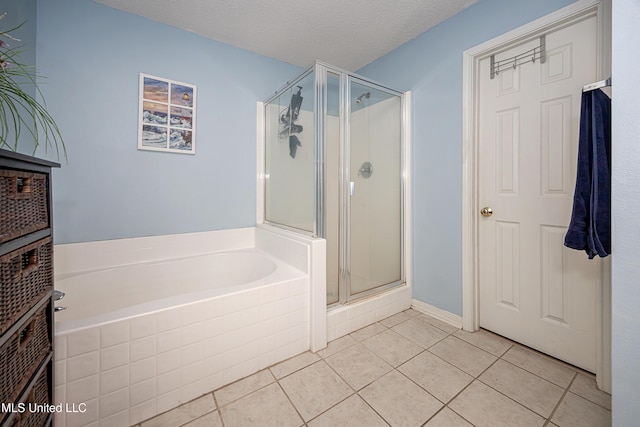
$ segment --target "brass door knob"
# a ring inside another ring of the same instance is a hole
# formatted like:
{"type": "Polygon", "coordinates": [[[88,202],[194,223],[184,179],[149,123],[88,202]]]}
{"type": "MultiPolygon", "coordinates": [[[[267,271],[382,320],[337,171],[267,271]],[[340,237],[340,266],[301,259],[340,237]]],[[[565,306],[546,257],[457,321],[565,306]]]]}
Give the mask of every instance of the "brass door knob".
{"type": "Polygon", "coordinates": [[[487,217],[491,216],[493,212],[491,207],[485,207],[481,209],[480,212],[482,216],[487,217]]]}

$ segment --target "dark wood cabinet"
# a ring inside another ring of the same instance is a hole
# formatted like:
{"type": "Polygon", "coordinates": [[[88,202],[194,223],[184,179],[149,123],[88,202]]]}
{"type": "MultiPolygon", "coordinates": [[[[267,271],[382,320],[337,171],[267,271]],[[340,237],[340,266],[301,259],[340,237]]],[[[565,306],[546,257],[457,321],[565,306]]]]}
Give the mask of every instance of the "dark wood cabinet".
{"type": "Polygon", "coordinates": [[[53,306],[53,233],[51,191],[51,169],[60,164],[0,149],[0,426],[45,426],[53,424],[53,355],[54,329],[53,306]]]}

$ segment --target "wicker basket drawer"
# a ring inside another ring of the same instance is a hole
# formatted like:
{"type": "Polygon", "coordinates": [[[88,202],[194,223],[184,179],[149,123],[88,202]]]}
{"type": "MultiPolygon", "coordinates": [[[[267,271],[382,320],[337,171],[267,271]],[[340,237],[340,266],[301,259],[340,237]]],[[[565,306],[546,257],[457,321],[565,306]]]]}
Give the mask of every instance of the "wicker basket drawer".
{"type": "Polygon", "coordinates": [[[47,227],[49,223],[46,175],[37,173],[0,169],[0,244],[47,227]]]}
{"type": "Polygon", "coordinates": [[[26,325],[14,333],[0,349],[0,364],[3,368],[0,377],[0,402],[15,402],[20,393],[51,348],[51,344],[48,331],[47,316],[48,304],[44,304],[42,308],[38,310],[26,325]]]}
{"type": "Polygon", "coordinates": [[[40,374],[35,383],[22,402],[24,411],[13,419],[9,427],[43,427],[50,413],[43,409],[43,405],[51,405],[52,400],[50,395],[47,381],[48,377],[46,368],[40,374]]]}
{"type": "Polygon", "coordinates": [[[51,237],[50,236],[6,254],[0,257],[0,334],[5,331],[26,312],[45,294],[53,288],[53,276],[52,272],[53,250],[51,237]]]}

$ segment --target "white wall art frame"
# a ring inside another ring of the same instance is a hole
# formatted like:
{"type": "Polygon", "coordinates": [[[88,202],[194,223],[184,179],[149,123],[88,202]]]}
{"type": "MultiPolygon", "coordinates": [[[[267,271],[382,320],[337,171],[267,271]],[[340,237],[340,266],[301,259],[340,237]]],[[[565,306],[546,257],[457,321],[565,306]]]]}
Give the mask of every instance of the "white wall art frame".
{"type": "Polygon", "coordinates": [[[140,73],[139,82],[139,118],[138,149],[143,150],[160,151],[187,154],[195,154],[196,136],[196,86],[194,85],[173,80],[140,73]]]}

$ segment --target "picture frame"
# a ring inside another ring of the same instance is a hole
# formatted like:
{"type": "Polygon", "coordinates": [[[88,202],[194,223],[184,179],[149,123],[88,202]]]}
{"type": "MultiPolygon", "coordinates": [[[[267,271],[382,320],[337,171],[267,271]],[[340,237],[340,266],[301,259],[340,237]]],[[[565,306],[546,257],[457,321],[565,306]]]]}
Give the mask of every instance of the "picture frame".
{"type": "Polygon", "coordinates": [[[139,81],[139,116],[138,149],[142,150],[159,151],[184,154],[195,154],[196,140],[196,107],[197,89],[195,85],[155,76],[140,72],[139,81]]]}

